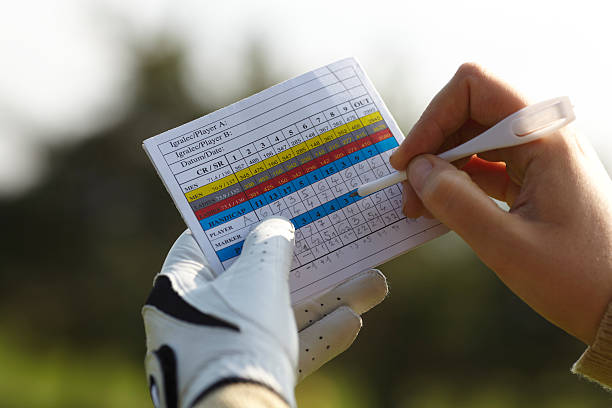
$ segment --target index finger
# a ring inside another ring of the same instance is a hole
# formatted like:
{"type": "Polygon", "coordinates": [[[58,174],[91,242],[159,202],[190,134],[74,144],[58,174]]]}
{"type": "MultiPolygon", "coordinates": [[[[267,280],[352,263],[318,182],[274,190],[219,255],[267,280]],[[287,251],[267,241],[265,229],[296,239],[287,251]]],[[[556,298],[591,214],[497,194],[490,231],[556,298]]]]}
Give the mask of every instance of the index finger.
{"type": "Polygon", "coordinates": [[[511,87],[501,80],[488,73],[475,63],[466,63],[461,66],[451,80],[434,98],[403,141],[390,158],[390,164],[397,170],[404,170],[412,158],[422,153],[436,153],[445,140],[459,130],[465,124],[471,120],[487,128],[492,126],[507,116],[526,106],[526,99],[511,87]]]}

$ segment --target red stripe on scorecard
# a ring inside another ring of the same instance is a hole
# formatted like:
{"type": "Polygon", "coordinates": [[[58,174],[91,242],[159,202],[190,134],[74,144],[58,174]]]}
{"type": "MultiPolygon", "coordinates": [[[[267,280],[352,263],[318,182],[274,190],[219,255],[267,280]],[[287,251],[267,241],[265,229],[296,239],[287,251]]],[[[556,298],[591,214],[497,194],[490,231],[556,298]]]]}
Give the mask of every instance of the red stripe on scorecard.
{"type": "Polygon", "coordinates": [[[330,163],[331,163],[332,159],[331,155],[329,153],[324,155],[323,155],[313,160],[318,168],[322,167],[330,163]]]}
{"type": "Polygon", "coordinates": [[[290,180],[300,177],[304,174],[303,170],[299,167],[297,167],[283,174],[288,177],[289,177],[290,180]]]}
{"type": "Polygon", "coordinates": [[[263,183],[260,186],[263,192],[267,192],[270,191],[276,187],[272,181],[267,181],[269,182],[263,183]]]}
{"type": "Polygon", "coordinates": [[[243,193],[239,193],[226,199],[210,205],[206,207],[195,212],[195,214],[198,220],[201,220],[225,210],[242,203],[247,200],[247,196],[243,193]]]}
{"type": "Polygon", "coordinates": [[[275,188],[273,183],[272,181],[268,181],[266,182],[261,184],[246,191],[245,192],[247,199],[251,200],[252,199],[262,194],[275,188]]]}
{"type": "Polygon", "coordinates": [[[285,175],[283,175],[271,180],[275,183],[276,187],[279,187],[283,185],[284,184],[289,183],[291,179],[285,175]]]}
{"type": "Polygon", "coordinates": [[[388,128],[377,132],[369,136],[370,140],[374,143],[377,143],[388,138],[392,137],[392,135],[389,129],[388,128]]]}
{"type": "Polygon", "coordinates": [[[263,194],[264,190],[263,189],[263,185],[259,185],[245,191],[246,196],[249,200],[254,198],[258,196],[259,195],[263,194]]]}
{"type": "Polygon", "coordinates": [[[355,142],[353,142],[351,143],[346,145],[342,148],[347,155],[351,154],[359,150],[360,150],[359,144],[359,141],[355,142]]]}
{"type": "Polygon", "coordinates": [[[341,159],[341,158],[346,156],[344,152],[342,150],[338,149],[339,150],[335,150],[328,154],[331,156],[333,162],[334,161],[341,159]]]}
{"type": "Polygon", "coordinates": [[[289,172],[285,173],[270,180],[270,183],[274,188],[279,187],[290,182],[292,180],[300,176],[302,172],[299,168],[298,169],[294,169],[289,172]],[[299,172],[296,170],[300,170],[299,172]]]}
{"type": "Polygon", "coordinates": [[[277,176],[277,177],[271,179],[265,183],[261,183],[264,184],[271,186],[271,189],[275,188],[281,185],[279,178],[281,176],[277,176]]]}
{"type": "Polygon", "coordinates": [[[311,161],[304,165],[302,165],[302,169],[303,168],[305,173],[313,171],[317,169],[318,168],[317,164],[313,161],[311,161]]]}
{"type": "Polygon", "coordinates": [[[303,175],[304,174],[301,168],[298,167],[291,170],[280,175],[272,180],[280,186],[289,182],[303,175]]]}
{"type": "Polygon", "coordinates": [[[362,138],[364,139],[360,139],[354,143],[359,147],[359,149],[365,148],[372,145],[372,142],[366,138],[362,138]]]}

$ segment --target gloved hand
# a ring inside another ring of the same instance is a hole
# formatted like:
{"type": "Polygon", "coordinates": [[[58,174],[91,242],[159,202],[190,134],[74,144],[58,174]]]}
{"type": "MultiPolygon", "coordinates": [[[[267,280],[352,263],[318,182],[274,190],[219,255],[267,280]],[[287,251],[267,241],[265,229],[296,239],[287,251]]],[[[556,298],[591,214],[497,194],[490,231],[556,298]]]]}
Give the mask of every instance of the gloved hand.
{"type": "Polygon", "coordinates": [[[295,306],[301,332],[299,336],[300,348],[298,369],[298,340],[296,324],[291,310],[287,277],[293,252],[294,229],[290,222],[280,217],[272,217],[259,225],[249,234],[240,257],[228,270],[216,278],[189,230],[180,236],[169,253],[143,310],[147,342],[146,369],[153,402],[156,407],[190,407],[217,387],[234,382],[255,382],[273,390],[291,406],[295,406],[294,389],[297,373],[300,379],[312,372],[350,346],[362,326],[359,315],[385,298],[387,288],[384,276],[375,270],[365,272],[313,299],[295,306]],[[354,308],[340,307],[343,303],[354,308]]]}
{"type": "Polygon", "coordinates": [[[347,349],[355,340],[362,326],[361,315],[384,300],[388,293],[388,288],[385,276],[379,270],[371,269],[354,276],[317,296],[294,305],[293,308],[299,332],[298,382],[347,349]]]}

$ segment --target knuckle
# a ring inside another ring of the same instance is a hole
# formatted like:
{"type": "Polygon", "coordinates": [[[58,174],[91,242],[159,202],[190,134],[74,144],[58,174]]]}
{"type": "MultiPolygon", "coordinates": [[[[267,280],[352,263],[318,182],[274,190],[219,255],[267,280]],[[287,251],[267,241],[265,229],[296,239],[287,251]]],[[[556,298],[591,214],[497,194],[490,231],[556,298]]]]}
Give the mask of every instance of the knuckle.
{"type": "Polygon", "coordinates": [[[483,67],[479,64],[474,62],[466,62],[461,64],[457,71],[457,76],[463,77],[467,77],[471,76],[474,77],[481,77],[485,76],[485,71],[483,67]]]}

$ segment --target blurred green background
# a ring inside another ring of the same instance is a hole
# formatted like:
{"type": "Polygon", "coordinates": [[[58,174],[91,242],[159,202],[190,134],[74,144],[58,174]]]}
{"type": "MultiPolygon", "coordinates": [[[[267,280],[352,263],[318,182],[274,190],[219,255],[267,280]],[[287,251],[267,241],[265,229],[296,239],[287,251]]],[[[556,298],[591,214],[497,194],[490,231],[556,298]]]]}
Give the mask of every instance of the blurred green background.
{"type": "MultiPolygon", "coordinates": [[[[0,309],[3,317],[0,329],[0,407],[151,407],[143,372],[144,336],[140,310],[168,249],[185,226],[141,147],[142,140],[219,108],[229,101],[211,96],[194,99],[184,78],[185,51],[180,41],[164,38],[150,41],[147,46],[126,45],[135,67],[125,86],[131,96],[104,126],[74,128],[80,135],[68,142],[44,146],[45,173],[32,187],[20,193],[0,196],[0,309]]],[[[570,374],[568,369],[586,347],[538,316],[502,285],[494,275],[455,234],[450,233],[380,267],[390,280],[390,298],[364,316],[364,327],[352,348],[296,387],[300,408],[354,407],[557,407],[604,407],[612,405],[611,394],[570,374]]],[[[288,74],[269,68],[279,63],[266,56],[265,45],[255,40],[244,50],[243,74],[237,97],[245,97],[287,78],[288,74]]],[[[392,86],[381,86],[383,99],[400,100],[409,114],[397,118],[402,129],[410,129],[420,104],[396,93],[392,86]]]]}

